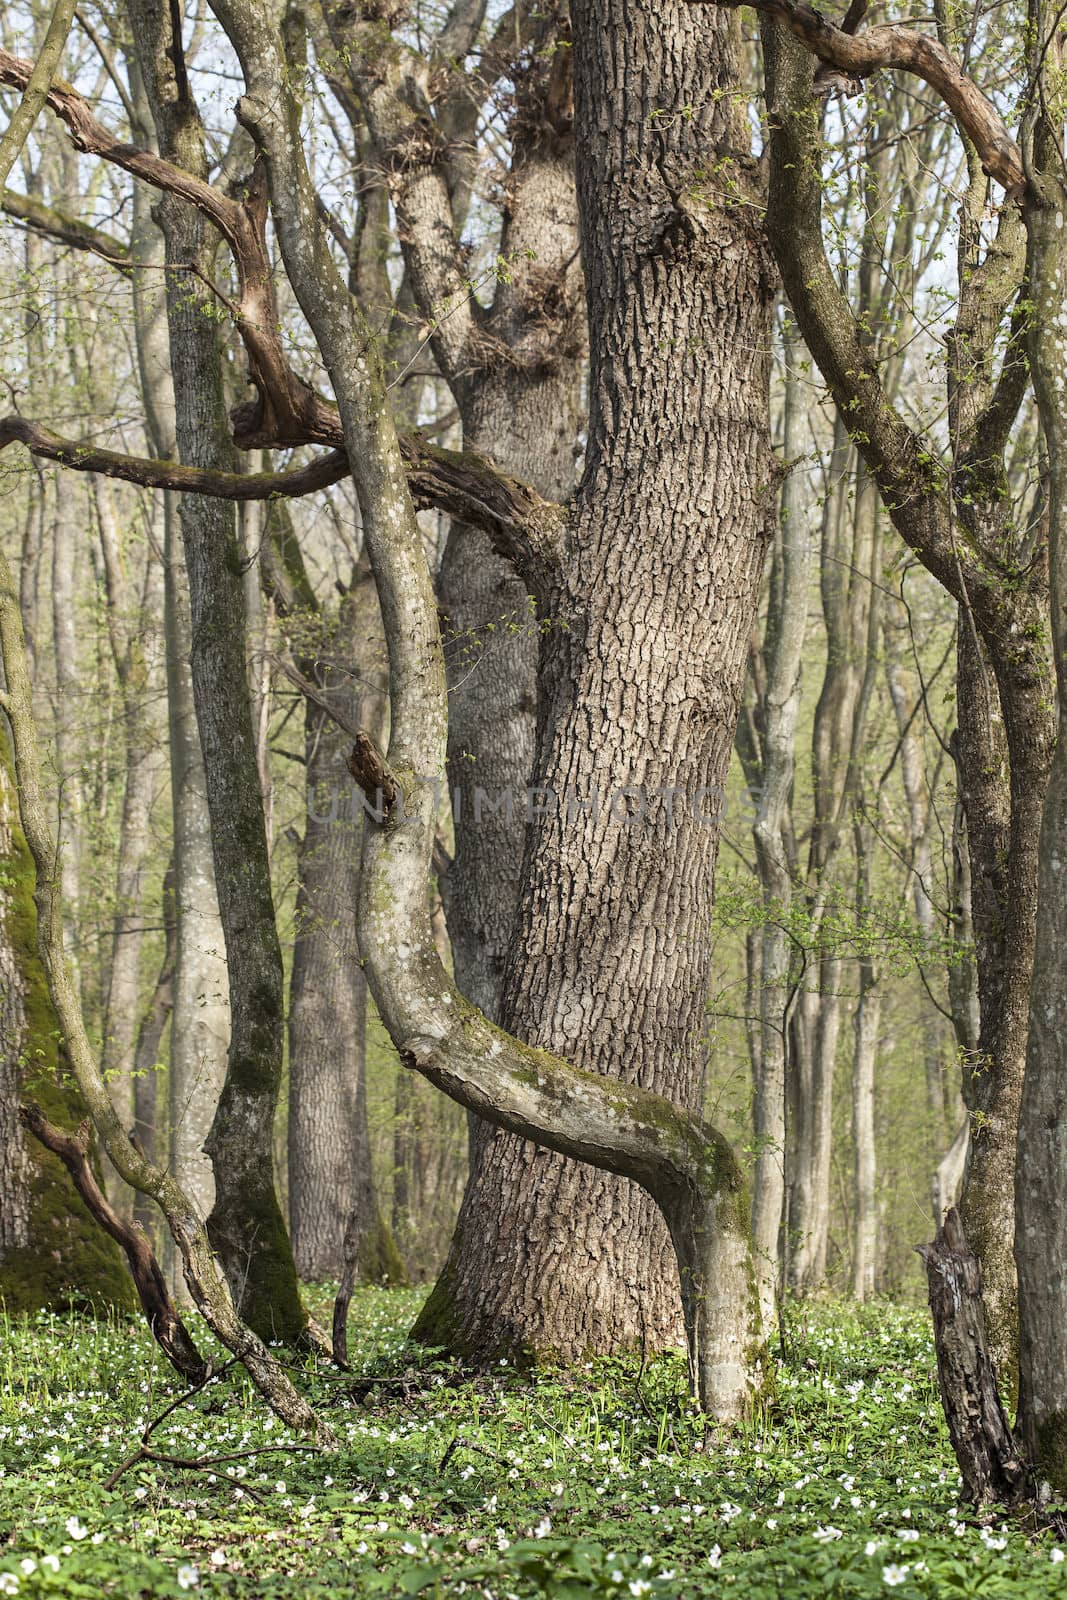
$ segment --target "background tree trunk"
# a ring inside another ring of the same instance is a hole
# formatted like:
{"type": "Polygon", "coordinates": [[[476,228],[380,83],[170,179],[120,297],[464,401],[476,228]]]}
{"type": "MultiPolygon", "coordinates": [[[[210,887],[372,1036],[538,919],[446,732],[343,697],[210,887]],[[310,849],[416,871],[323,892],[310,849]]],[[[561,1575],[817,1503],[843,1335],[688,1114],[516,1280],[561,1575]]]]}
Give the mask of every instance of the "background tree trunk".
{"type": "Polygon", "coordinates": [[[795,952],[787,925],[797,867],[791,812],[797,730],[801,693],[801,671],[815,543],[806,508],[810,485],[800,464],[807,425],[799,373],[803,350],[787,318],[782,339],[784,370],[782,459],[795,464],[783,486],[780,518],[775,540],[762,661],[755,747],[745,762],[746,776],[754,789],[757,808],[753,835],[766,919],[754,934],[755,1000],[745,1010],[758,1014],[753,1053],[753,1133],[756,1147],[752,1205],[753,1246],[764,1326],[771,1326],[780,1279],[782,1228],[786,1186],[786,1093],[791,1002],[794,998],[795,952]]]}
{"type": "Polygon", "coordinates": [[[1052,635],[1058,692],[1058,730],[1040,836],[1036,947],[1025,1073],[1021,1098],[1015,1185],[1020,1334],[1019,1435],[1039,1478],[1059,1500],[1067,1495],[1067,1104],[1064,1091],[1067,1044],[1067,665],[1067,411],[1062,384],[1067,352],[1067,254],[1062,230],[1067,191],[1063,178],[1063,44],[1056,20],[1034,6],[1034,50],[1042,64],[1040,108],[1031,111],[1033,190],[1027,212],[1029,283],[1034,305],[1029,330],[1030,362],[1048,456],[1049,561],[1052,635]]]}
{"type": "MultiPolygon", "coordinates": [[[[852,1109],[854,1226],[850,1280],[852,1295],[861,1302],[872,1297],[876,1286],[878,1231],[878,1209],[876,1196],[875,1081],[881,1014],[881,993],[878,987],[879,975],[873,956],[866,949],[859,962],[859,995],[853,1020],[852,1109]]],[[[856,915],[861,920],[870,910],[870,829],[857,820],[853,828],[856,856],[856,915]]]]}
{"type": "MultiPolygon", "coordinates": [[[[290,985],[289,1036],[290,1083],[288,1153],[290,1221],[295,1259],[302,1278],[340,1277],[345,1268],[346,1232],[358,1240],[358,1271],[370,1281],[402,1281],[404,1268],[380,1211],[373,1179],[367,1115],[366,1048],[366,989],[356,938],[355,917],[362,836],[362,813],[346,768],[353,737],[310,699],[305,710],[306,817],[298,854],[297,922],[290,985]]],[[[283,613],[283,625],[294,635],[300,669],[348,718],[380,743],[387,695],[385,646],[375,588],[366,559],[362,557],[336,617],[316,609],[317,643],[314,651],[300,651],[300,618],[283,613]]]]}

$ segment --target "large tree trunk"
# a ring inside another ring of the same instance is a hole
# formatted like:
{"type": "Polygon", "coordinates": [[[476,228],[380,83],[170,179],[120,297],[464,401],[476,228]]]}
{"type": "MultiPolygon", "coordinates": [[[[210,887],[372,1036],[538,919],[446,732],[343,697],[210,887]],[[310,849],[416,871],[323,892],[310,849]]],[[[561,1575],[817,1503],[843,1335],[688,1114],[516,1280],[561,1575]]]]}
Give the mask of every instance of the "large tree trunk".
{"type": "MultiPolygon", "coordinates": [[[[448,776],[453,808],[455,857],[441,883],[456,978],[465,993],[493,1019],[499,1019],[503,975],[516,930],[526,828],[523,800],[535,766],[540,628],[534,605],[510,563],[494,553],[487,536],[471,527],[452,527],[439,580],[450,688],[448,776]]],[[[581,306],[570,77],[563,43],[548,70],[538,62],[520,81],[508,212],[501,248],[516,264],[493,298],[491,336],[511,353],[455,383],[466,447],[489,454],[502,469],[529,483],[548,499],[565,500],[573,490],[584,332],[581,306]]],[[[518,1140],[471,1118],[468,1183],[439,1291],[430,1297],[416,1324],[416,1337],[472,1356],[515,1343],[517,1307],[509,1307],[496,1333],[480,1322],[476,1339],[468,1344],[469,1309],[491,1301],[494,1267],[481,1248],[487,1232],[522,1229],[540,1172],[518,1140]]],[[[540,1221],[543,1253],[564,1251],[575,1215],[540,1221]]],[[[548,13],[547,28],[560,26],[548,13]]]]}
{"type": "Polygon", "coordinates": [[[67,1124],[84,1116],[84,1105],[70,1077],[36,947],[33,864],[20,828],[5,725],[0,719],[0,1295],[9,1310],[63,1309],[89,1301],[128,1309],[134,1304],[130,1282],[117,1250],[88,1215],[59,1160],[29,1138],[17,1115],[24,1096],[46,1107],[50,1116],[67,1124]]]}
{"type": "MultiPolygon", "coordinates": [[[[577,116],[584,130],[577,161],[592,352],[590,435],[568,577],[555,605],[544,648],[537,784],[559,798],[531,823],[518,936],[509,953],[501,1010],[505,1026],[593,1071],[650,1087],[695,1112],[701,1105],[719,791],[729,762],[771,507],[767,387],[769,289],[759,243],[742,207],[720,208],[695,173],[748,142],[733,103],[737,64],[731,24],[719,15],[612,0],[583,0],[573,8],[577,116]]],[[[437,1290],[439,1322],[461,1348],[485,1357],[533,1349],[562,1357],[647,1342],[652,1349],[681,1341],[675,1262],[664,1223],[645,1191],[530,1144],[501,1139],[474,1176],[459,1227],[470,1248],[453,1256],[437,1290]],[[466,1230],[474,1208],[494,1225],[466,1230]]],[[[737,183],[749,181],[744,157],[732,161],[737,183]]]]}

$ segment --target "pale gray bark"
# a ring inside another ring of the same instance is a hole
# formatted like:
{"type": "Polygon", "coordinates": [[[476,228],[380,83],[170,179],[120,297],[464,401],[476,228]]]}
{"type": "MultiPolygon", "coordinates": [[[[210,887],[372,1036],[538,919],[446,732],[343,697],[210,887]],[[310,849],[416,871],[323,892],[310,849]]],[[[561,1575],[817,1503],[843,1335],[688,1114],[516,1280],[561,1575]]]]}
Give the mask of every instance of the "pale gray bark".
{"type": "MultiPolygon", "coordinates": [[[[224,943],[216,890],[205,779],[193,701],[188,587],[178,524],[177,496],[163,494],[156,522],[162,522],[164,643],[172,820],[176,938],[168,1064],[170,1170],[205,1218],[214,1203],[214,1178],[203,1145],[213,1119],[224,1076],[230,1021],[224,943]]],[[[148,435],[154,455],[167,460],[177,455],[173,388],[162,269],[164,257],[163,239],[150,214],[153,195],[138,183],[134,188],[131,252],[144,269],[133,274],[137,360],[148,435]]],[[[136,72],[133,87],[143,114],[142,135],[148,143],[152,124],[136,72]]]]}
{"type": "Polygon", "coordinates": [[[789,1282],[794,1291],[805,1294],[825,1280],[829,1237],[834,1082],[840,1033],[843,961],[833,950],[821,950],[822,927],[840,877],[862,751],[874,666],[880,639],[878,574],[881,548],[876,487],[861,463],[852,458],[852,470],[844,471],[850,454],[842,422],[836,421],[830,481],[834,485],[823,518],[820,581],[828,653],[811,737],[815,812],[807,867],[810,955],[793,1018],[791,1103],[794,1123],[789,1191],[789,1282]]]}
{"type": "Polygon", "coordinates": [[[52,501],[51,613],[55,679],[54,702],[56,769],[57,834],[63,883],[67,948],[77,974],[80,970],[77,938],[81,876],[83,784],[82,780],[84,703],[76,624],[75,573],[81,516],[75,488],[67,473],[56,473],[52,501]]]}
{"type": "Polygon", "coordinates": [[[756,1145],[752,1209],[753,1243],[764,1324],[771,1325],[779,1285],[781,1237],[785,1191],[787,1049],[795,954],[786,926],[797,866],[789,818],[801,689],[801,668],[808,613],[808,592],[815,554],[814,529],[806,512],[810,485],[800,462],[808,428],[799,369],[803,347],[788,321],[783,330],[782,357],[785,369],[782,456],[795,465],[783,485],[780,523],[775,542],[763,655],[766,675],[759,711],[759,791],[753,835],[767,921],[755,937],[758,954],[758,1044],[754,1057],[753,1133],[756,1145]]]}
{"type": "Polygon", "coordinates": [[[163,675],[161,632],[156,623],[163,601],[163,570],[150,546],[147,552],[138,609],[135,614],[109,484],[94,477],[92,487],[101,552],[108,629],[120,695],[125,775],[115,880],[115,896],[102,1035],[101,1067],[120,1117],[128,1129],[135,1124],[135,1057],[140,1007],[140,971],[145,922],[144,879],[151,847],[151,811],[163,773],[163,745],[154,707],[163,675]]]}
{"type": "MultiPolygon", "coordinates": [[[[853,1205],[854,1215],[850,1280],[852,1295],[860,1302],[873,1296],[876,1284],[878,1231],[878,1209],[876,1193],[875,1082],[882,1001],[877,964],[867,951],[859,961],[859,995],[853,1021],[854,1034],[852,1072],[853,1205]]],[[[870,829],[857,821],[853,830],[856,855],[857,896],[856,903],[857,916],[865,916],[870,906],[870,829]]]]}

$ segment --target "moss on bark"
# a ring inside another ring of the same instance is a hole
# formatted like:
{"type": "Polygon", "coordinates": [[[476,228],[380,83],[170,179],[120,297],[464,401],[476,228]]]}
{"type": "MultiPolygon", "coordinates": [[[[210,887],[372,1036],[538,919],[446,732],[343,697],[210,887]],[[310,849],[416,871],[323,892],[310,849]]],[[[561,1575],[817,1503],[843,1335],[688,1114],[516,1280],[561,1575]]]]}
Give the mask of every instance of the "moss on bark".
{"type": "MultiPolygon", "coordinates": [[[[87,1305],[136,1310],[136,1297],[120,1251],[91,1218],[59,1159],[25,1135],[28,1159],[28,1243],[8,1250],[0,1260],[0,1297],[11,1311],[60,1310],[87,1305]]],[[[21,1040],[0,1040],[0,1047],[18,1057],[18,1096],[36,1101],[50,1121],[65,1127],[76,1125],[87,1113],[68,1064],[38,953],[33,862],[19,823],[6,733],[0,730],[0,795],[7,846],[0,857],[0,935],[13,956],[22,987],[23,1033],[21,1040]]]]}

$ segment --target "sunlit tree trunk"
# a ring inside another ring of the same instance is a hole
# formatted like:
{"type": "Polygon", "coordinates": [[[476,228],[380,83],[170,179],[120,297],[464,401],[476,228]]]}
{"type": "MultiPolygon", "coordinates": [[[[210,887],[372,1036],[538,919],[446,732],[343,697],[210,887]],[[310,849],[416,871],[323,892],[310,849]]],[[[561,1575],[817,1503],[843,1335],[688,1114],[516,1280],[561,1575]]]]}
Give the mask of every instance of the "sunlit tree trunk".
{"type": "MultiPolygon", "coordinates": [[[[163,620],[173,848],[173,971],[171,979],[167,1117],[153,1107],[158,1138],[167,1137],[169,1162],[176,1179],[206,1218],[214,1203],[214,1177],[203,1145],[213,1119],[224,1076],[229,1032],[228,982],[223,933],[218,907],[203,761],[193,701],[188,586],[179,530],[177,495],[162,494],[155,519],[163,554],[163,620]]],[[[177,455],[176,427],[165,292],[162,277],[165,245],[150,212],[155,196],[139,184],[134,187],[131,251],[140,268],[133,276],[136,348],[147,434],[154,454],[164,460],[177,455]]],[[[133,69],[132,86],[143,138],[147,144],[155,137],[140,75],[133,69]]],[[[145,1079],[141,1077],[143,1111],[147,1112],[145,1079]]]]}
{"type": "Polygon", "coordinates": [[[753,1131],[755,1146],[752,1211],[753,1243],[764,1325],[772,1323],[780,1275],[786,1152],[786,1092],[790,1019],[796,975],[795,950],[787,925],[797,867],[791,813],[803,649],[807,629],[808,591],[815,554],[814,529],[807,514],[808,480],[798,464],[806,443],[807,420],[799,371],[803,349],[788,321],[783,331],[782,352],[785,373],[781,451],[785,460],[798,463],[785,480],[775,541],[765,629],[754,747],[745,763],[746,777],[757,792],[753,834],[765,913],[763,925],[751,935],[752,1002],[745,1009],[753,1018],[753,1131]]]}
{"type": "MultiPolygon", "coordinates": [[[[876,962],[867,949],[859,960],[859,995],[853,1020],[852,1097],[853,1177],[854,1225],[850,1276],[852,1294],[860,1302],[871,1297],[875,1290],[877,1264],[878,1210],[876,1194],[875,1083],[882,999],[876,962]]],[[[872,843],[870,829],[858,821],[853,825],[857,876],[856,916],[864,918],[870,910],[870,855],[872,843]]]]}

